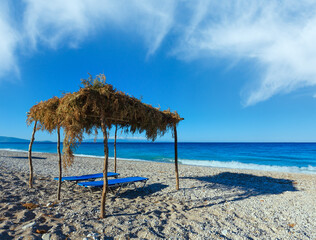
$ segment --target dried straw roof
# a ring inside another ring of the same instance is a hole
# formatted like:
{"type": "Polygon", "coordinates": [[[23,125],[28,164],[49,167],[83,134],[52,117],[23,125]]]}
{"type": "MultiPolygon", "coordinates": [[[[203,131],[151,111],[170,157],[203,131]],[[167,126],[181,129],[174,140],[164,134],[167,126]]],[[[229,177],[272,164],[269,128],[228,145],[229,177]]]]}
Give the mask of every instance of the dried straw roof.
{"type": "Polygon", "coordinates": [[[27,122],[29,126],[32,122],[37,121],[38,125],[37,130],[45,130],[51,133],[60,125],[60,121],[56,112],[59,105],[60,100],[57,96],[52,98],[45,101],[42,101],[37,104],[33,106],[27,114],[27,122]]]}
{"type": "Polygon", "coordinates": [[[113,125],[117,125],[123,128],[127,131],[133,133],[139,132],[140,133],[145,131],[147,139],[155,140],[159,135],[163,135],[170,129],[174,127],[182,119],[176,112],[162,111],[147,104],[143,103],[138,99],[115,89],[112,85],[106,83],[104,74],[100,74],[94,80],[91,76],[86,80],[82,80],[83,87],[76,92],[67,94],[61,98],[58,110],[58,115],[63,116],[62,125],[65,132],[64,153],[71,155],[71,149],[77,142],[81,142],[84,132],[89,134],[101,127],[101,123],[103,120],[109,129],[113,125]]]}
{"type": "Polygon", "coordinates": [[[91,75],[88,79],[82,81],[83,87],[76,92],[66,94],[60,98],[55,97],[43,102],[43,101],[33,106],[28,114],[28,123],[35,121],[40,122],[39,129],[51,132],[59,126],[63,127],[65,135],[63,152],[64,152],[68,163],[71,164],[73,149],[82,141],[84,132],[90,134],[101,127],[101,120],[105,122],[106,126],[110,129],[112,125],[117,125],[123,128],[126,132],[137,133],[146,132],[146,138],[154,141],[158,136],[162,136],[180,122],[182,119],[177,112],[170,112],[170,110],[163,111],[148,104],[143,103],[138,99],[116,89],[111,85],[106,83],[104,74],[100,74],[94,80],[91,75]]]}

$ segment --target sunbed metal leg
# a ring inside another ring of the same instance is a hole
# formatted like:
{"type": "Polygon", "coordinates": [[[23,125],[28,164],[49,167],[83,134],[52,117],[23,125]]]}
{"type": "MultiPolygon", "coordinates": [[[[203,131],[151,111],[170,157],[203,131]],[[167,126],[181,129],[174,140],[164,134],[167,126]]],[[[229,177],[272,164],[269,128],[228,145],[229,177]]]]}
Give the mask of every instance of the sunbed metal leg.
{"type": "Polygon", "coordinates": [[[73,181],[71,187],[75,186],[78,182],[79,181],[75,181],[74,183],[73,181]]]}
{"type": "Polygon", "coordinates": [[[147,182],[147,181],[148,180],[144,181],[144,183],[142,187],[143,188],[144,188],[147,182]]]}
{"type": "Polygon", "coordinates": [[[116,197],[118,195],[122,187],[122,185],[120,185],[115,195],[116,197]]]}
{"type": "Polygon", "coordinates": [[[115,196],[117,196],[119,193],[122,187],[122,185],[120,185],[117,189],[116,191],[111,187],[108,188],[109,192],[110,192],[115,196]]]}

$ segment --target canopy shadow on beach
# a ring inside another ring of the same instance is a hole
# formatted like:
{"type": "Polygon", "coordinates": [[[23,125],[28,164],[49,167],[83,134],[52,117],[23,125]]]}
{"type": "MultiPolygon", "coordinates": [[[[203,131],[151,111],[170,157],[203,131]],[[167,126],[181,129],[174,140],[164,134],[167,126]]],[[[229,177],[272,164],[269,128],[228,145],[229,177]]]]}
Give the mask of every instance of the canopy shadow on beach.
{"type": "Polygon", "coordinates": [[[148,196],[157,192],[159,192],[163,189],[167,188],[170,185],[166,185],[161,183],[154,183],[152,184],[148,184],[142,188],[141,187],[136,189],[129,189],[125,190],[123,189],[122,191],[117,197],[132,199],[140,197],[143,197],[148,196]]]}
{"type": "Polygon", "coordinates": [[[264,176],[258,176],[250,174],[240,173],[224,172],[216,175],[210,176],[183,177],[181,179],[192,179],[200,181],[206,183],[206,188],[219,189],[223,191],[238,190],[238,191],[224,195],[225,197],[212,196],[205,200],[213,200],[213,202],[208,205],[204,205],[199,207],[213,206],[212,205],[222,204],[226,202],[230,202],[243,200],[254,196],[267,195],[281,194],[288,191],[298,191],[294,185],[296,183],[292,180],[275,178],[264,176]],[[218,201],[215,200],[222,200],[218,201]]]}
{"type": "MultiPolygon", "coordinates": [[[[3,156],[9,158],[24,159],[28,159],[28,156],[23,157],[25,156],[3,156]]],[[[34,156],[31,158],[36,159],[43,160],[48,158],[45,157],[38,157],[34,156]]]]}
{"type": "MultiPolygon", "coordinates": [[[[134,189],[134,187],[127,188],[127,189],[123,187],[121,191],[120,191],[118,195],[115,195],[111,194],[112,197],[117,198],[121,198],[134,199],[140,197],[145,197],[153,194],[157,192],[159,192],[163,189],[167,188],[170,185],[166,185],[161,183],[154,183],[152,184],[148,184],[143,187],[139,187],[136,189],[134,189]]],[[[91,190],[97,192],[103,189],[101,188],[97,188],[95,189],[91,190]]],[[[78,187],[78,191],[81,192],[81,186],[80,189],[78,187]]]]}

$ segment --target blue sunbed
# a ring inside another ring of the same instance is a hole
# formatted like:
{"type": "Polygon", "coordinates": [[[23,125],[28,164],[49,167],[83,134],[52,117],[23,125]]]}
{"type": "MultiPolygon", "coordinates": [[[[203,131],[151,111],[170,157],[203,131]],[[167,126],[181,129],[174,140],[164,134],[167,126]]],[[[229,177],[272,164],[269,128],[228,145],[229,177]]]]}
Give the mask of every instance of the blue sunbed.
{"type": "MultiPolygon", "coordinates": [[[[137,177],[130,177],[124,178],[112,179],[108,180],[108,187],[111,191],[114,188],[119,188],[118,193],[120,189],[120,188],[124,186],[127,186],[132,184],[137,188],[135,183],[138,182],[142,182],[144,183],[143,187],[144,187],[148,179],[148,178],[141,177],[135,176],[137,177]]],[[[86,187],[93,187],[91,188],[103,187],[103,181],[95,181],[93,182],[82,182],[78,183],[78,185],[86,187]]]]}
{"type": "MultiPolygon", "coordinates": [[[[90,179],[103,178],[103,173],[99,173],[95,174],[90,174],[88,175],[76,176],[62,177],[61,181],[76,181],[76,182],[88,180],[90,179]]],[[[112,172],[108,172],[107,175],[109,177],[116,177],[120,174],[112,172]]],[[[59,180],[59,178],[57,177],[53,179],[55,180],[59,180]]]]}

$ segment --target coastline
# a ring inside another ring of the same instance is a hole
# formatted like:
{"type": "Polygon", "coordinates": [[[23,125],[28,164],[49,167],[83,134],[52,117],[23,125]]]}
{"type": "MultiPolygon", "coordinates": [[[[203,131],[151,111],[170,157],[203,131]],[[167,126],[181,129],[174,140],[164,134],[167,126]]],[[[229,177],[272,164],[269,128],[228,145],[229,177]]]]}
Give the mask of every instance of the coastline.
{"type": "MultiPolygon", "coordinates": [[[[178,163],[184,165],[205,167],[220,168],[229,169],[252,170],[280,172],[291,173],[297,173],[312,174],[316,175],[316,168],[314,160],[309,163],[304,165],[300,164],[300,160],[305,161],[304,157],[296,160],[296,165],[293,164],[293,162],[290,164],[284,164],[282,158],[276,163],[270,164],[264,160],[262,161],[258,160],[258,162],[254,161],[241,161],[240,156],[235,159],[226,160],[214,158],[207,159],[189,158],[178,158],[178,163]]],[[[130,156],[120,157],[122,156],[118,157],[119,160],[130,161],[152,162],[165,163],[174,163],[174,156],[166,158],[159,159],[155,158],[151,159],[142,158],[142,156],[135,157],[131,158],[130,156]]],[[[94,158],[98,158],[103,159],[103,150],[100,151],[101,155],[97,154],[81,153],[73,154],[78,157],[94,158]]],[[[5,148],[0,148],[0,151],[23,152],[27,153],[28,143],[25,149],[5,148]]],[[[54,146],[54,151],[50,148],[48,152],[46,148],[41,151],[31,151],[34,153],[43,154],[41,153],[56,154],[55,144],[54,146]]],[[[132,153],[133,156],[137,155],[139,151],[137,151],[132,153]]],[[[109,159],[113,159],[113,152],[109,159]]],[[[291,155],[287,157],[291,160],[291,155]]],[[[142,151],[145,149],[140,149],[138,150],[142,151]]],[[[157,149],[153,150],[157,152],[157,149]]],[[[120,151],[120,156],[122,153],[120,151]]],[[[314,156],[309,156],[310,158],[314,156]]]]}
{"type": "MultiPolygon", "coordinates": [[[[16,237],[20,236],[38,238],[43,236],[35,230],[46,229],[51,236],[77,238],[107,237],[155,239],[164,238],[176,238],[180,239],[193,238],[206,239],[213,238],[234,239],[264,238],[297,239],[311,239],[316,238],[316,222],[316,208],[315,204],[316,192],[316,176],[312,174],[219,168],[184,165],[179,165],[180,179],[180,191],[175,191],[174,167],[168,163],[141,161],[118,160],[118,171],[121,177],[136,176],[149,177],[149,182],[145,188],[134,191],[126,190],[116,197],[109,195],[106,209],[108,217],[103,220],[98,218],[100,203],[100,192],[92,193],[76,185],[72,185],[67,183],[62,185],[62,200],[55,204],[57,185],[52,178],[58,176],[57,158],[56,154],[42,153],[34,153],[33,166],[34,164],[35,189],[29,189],[27,185],[28,179],[28,161],[26,152],[0,151],[0,184],[1,188],[0,217],[0,236],[16,237]],[[27,210],[20,203],[30,202],[40,206],[32,210],[27,210]],[[30,227],[24,227],[31,223],[35,224],[30,227]]],[[[76,156],[74,164],[62,175],[77,175],[102,172],[103,158],[98,158],[76,156]]],[[[113,170],[113,161],[110,160],[109,171],[113,170]]]]}

